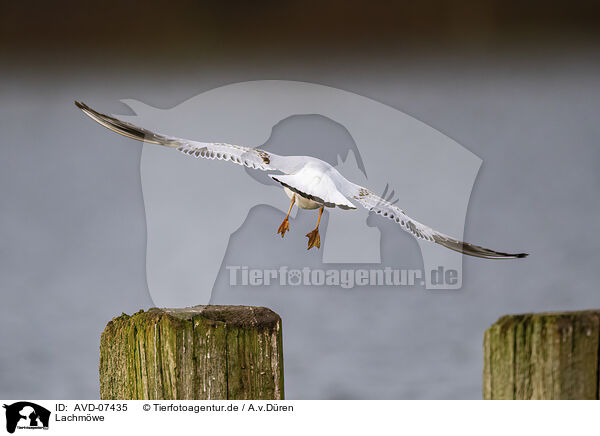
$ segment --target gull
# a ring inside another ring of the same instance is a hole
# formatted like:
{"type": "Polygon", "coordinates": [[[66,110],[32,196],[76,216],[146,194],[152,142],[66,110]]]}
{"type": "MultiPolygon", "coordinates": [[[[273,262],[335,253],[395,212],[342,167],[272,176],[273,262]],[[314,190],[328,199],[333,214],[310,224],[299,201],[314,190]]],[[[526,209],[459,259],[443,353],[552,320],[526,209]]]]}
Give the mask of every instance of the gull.
{"type": "Polygon", "coordinates": [[[224,143],[202,142],[160,134],[104,114],[98,112],[81,102],[75,101],[75,105],[96,122],[116,133],[135,140],[175,149],[191,157],[222,160],[259,170],[277,172],[268,176],[280,185],[291,201],[289,209],[277,232],[283,238],[289,229],[289,216],[295,203],[300,209],[319,210],[315,229],[306,234],[308,241],[308,250],[314,247],[320,248],[319,223],[325,207],[346,210],[356,210],[352,200],[369,210],[395,222],[403,229],[419,239],[439,244],[449,249],[471,256],[490,259],[525,258],[527,253],[506,253],[493,250],[469,243],[460,241],[433,229],[408,216],[405,212],[387,199],[381,197],[366,188],[351,182],[345,178],[329,163],[310,156],[282,156],[259,149],[224,143]]]}

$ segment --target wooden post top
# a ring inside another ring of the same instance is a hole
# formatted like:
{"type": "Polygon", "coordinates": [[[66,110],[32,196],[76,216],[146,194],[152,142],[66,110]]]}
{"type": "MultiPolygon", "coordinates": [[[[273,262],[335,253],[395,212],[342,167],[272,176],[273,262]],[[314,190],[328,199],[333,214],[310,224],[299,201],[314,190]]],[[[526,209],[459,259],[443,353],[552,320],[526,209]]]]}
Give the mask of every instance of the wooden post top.
{"type": "Polygon", "coordinates": [[[224,323],[233,327],[262,327],[269,328],[274,326],[281,320],[278,314],[265,307],[248,306],[226,305],[198,305],[185,308],[151,308],[146,311],[141,310],[133,315],[128,315],[124,313],[120,316],[113,319],[109,324],[117,320],[123,321],[130,318],[154,319],[166,316],[175,320],[190,321],[197,318],[216,323],[224,323]]]}
{"type": "Polygon", "coordinates": [[[584,311],[533,313],[503,316],[484,332],[484,359],[483,392],[485,399],[598,399],[600,366],[599,358],[600,340],[600,310],[582,310],[584,311]]]}
{"type": "Polygon", "coordinates": [[[153,308],[130,315],[124,314],[110,321],[101,335],[99,376],[101,399],[284,399],[282,322],[279,315],[266,307],[202,305],[185,308],[153,308]]]}

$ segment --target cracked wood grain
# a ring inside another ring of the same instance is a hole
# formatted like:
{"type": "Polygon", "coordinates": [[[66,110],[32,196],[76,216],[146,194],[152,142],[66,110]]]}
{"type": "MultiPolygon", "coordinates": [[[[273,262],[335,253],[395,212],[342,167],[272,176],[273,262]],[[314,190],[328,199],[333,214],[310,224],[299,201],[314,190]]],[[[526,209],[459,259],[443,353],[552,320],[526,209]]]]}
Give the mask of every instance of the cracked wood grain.
{"type": "Polygon", "coordinates": [[[281,319],[277,314],[264,307],[232,306],[196,306],[184,309],[151,309],[145,312],[141,311],[131,316],[124,314],[110,321],[101,336],[100,353],[100,394],[103,399],[284,399],[283,357],[281,319]]]}
{"type": "Polygon", "coordinates": [[[596,310],[589,311],[511,315],[503,316],[484,333],[484,358],[483,391],[484,399],[598,399],[599,382],[600,311],[596,310]]]}

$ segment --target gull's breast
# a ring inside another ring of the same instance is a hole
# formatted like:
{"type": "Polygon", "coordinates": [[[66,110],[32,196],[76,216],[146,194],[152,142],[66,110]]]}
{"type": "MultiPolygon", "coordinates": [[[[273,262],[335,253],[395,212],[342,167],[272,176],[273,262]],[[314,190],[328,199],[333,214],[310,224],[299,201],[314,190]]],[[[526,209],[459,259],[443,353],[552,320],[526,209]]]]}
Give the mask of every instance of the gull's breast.
{"type": "Polygon", "coordinates": [[[317,209],[322,205],[313,200],[304,197],[292,191],[288,188],[284,186],[283,188],[287,196],[291,199],[295,196],[296,203],[299,208],[306,209],[317,209]]]}

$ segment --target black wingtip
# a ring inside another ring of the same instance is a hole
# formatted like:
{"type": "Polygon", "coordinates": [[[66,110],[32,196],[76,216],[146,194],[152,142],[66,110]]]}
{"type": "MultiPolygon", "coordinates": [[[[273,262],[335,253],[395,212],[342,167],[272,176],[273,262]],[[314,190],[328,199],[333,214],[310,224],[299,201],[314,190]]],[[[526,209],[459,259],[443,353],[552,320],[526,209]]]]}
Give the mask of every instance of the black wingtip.
{"type": "Polygon", "coordinates": [[[83,110],[89,109],[89,108],[85,103],[78,101],[74,101],[75,106],[80,109],[83,110]]]}
{"type": "Polygon", "coordinates": [[[518,253],[520,254],[516,254],[516,258],[524,258],[528,257],[529,254],[527,253],[518,253]]]}

